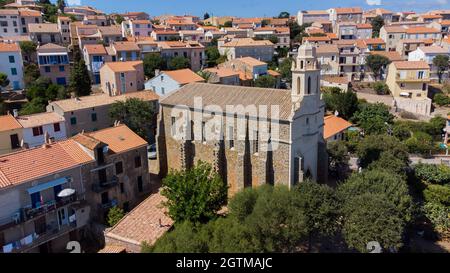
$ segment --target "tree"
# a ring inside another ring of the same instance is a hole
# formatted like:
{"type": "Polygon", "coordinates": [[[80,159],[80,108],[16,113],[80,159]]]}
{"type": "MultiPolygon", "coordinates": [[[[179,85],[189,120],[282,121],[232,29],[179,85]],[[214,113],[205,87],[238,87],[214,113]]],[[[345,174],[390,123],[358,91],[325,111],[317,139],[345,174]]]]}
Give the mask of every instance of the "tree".
{"type": "Polygon", "coordinates": [[[163,58],[158,54],[146,54],[143,60],[144,70],[145,77],[146,76],[152,79],[155,75],[155,70],[157,69],[161,70],[165,68],[165,62],[163,58]]]}
{"type": "Polygon", "coordinates": [[[213,67],[217,65],[218,64],[217,61],[220,57],[220,54],[218,48],[215,46],[208,46],[205,51],[207,57],[207,61],[208,67],[213,67]]]}
{"type": "Polygon", "coordinates": [[[372,37],[375,38],[379,37],[380,31],[380,30],[384,25],[384,20],[382,16],[378,15],[375,17],[374,17],[371,23],[372,27],[372,37]]]}
{"type": "Polygon", "coordinates": [[[270,35],[267,39],[274,44],[277,44],[278,42],[278,37],[275,35],[270,35]]]}
{"type": "Polygon", "coordinates": [[[285,11],[284,12],[280,12],[280,15],[279,13],[278,18],[289,18],[290,17],[290,13],[285,11]]]}
{"type": "Polygon", "coordinates": [[[329,158],[329,169],[331,173],[336,174],[336,177],[339,179],[345,178],[345,174],[346,174],[349,168],[349,160],[350,158],[348,154],[348,150],[345,144],[345,142],[341,141],[335,141],[327,143],[327,151],[329,158]]]}
{"type": "Polygon", "coordinates": [[[410,153],[417,154],[424,156],[430,155],[432,152],[436,150],[436,146],[434,144],[432,137],[428,134],[424,132],[414,132],[410,138],[405,141],[405,145],[407,146],[410,153]]]}
{"type": "Polygon", "coordinates": [[[391,154],[402,161],[404,165],[402,166],[407,167],[409,163],[409,155],[406,146],[394,137],[385,135],[370,135],[367,136],[359,142],[356,153],[360,161],[360,166],[364,168],[368,167],[372,163],[378,160],[383,156],[387,154],[391,154]]]}
{"type": "Polygon", "coordinates": [[[447,55],[437,55],[433,60],[433,65],[437,68],[437,72],[439,80],[439,83],[442,83],[442,77],[445,71],[448,71],[449,67],[449,56],[447,55]]]}
{"type": "Polygon", "coordinates": [[[45,99],[41,98],[35,98],[25,104],[24,106],[20,111],[20,115],[30,115],[32,114],[45,112],[46,109],[45,109],[47,102],[45,99]]]}
{"type": "Polygon", "coordinates": [[[58,8],[57,6],[50,3],[51,2],[47,0],[42,2],[44,2],[45,3],[41,3],[43,16],[44,21],[47,21],[52,23],[56,23],[57,20],[58,8]]]}
{"type": "Polygon", "coordinates": [[[206,71],[200,71],[196,73],[206,81],[204,82],[209,82],[210,79],[212,75],[210,72],[206,71]]]}
{"type": "Polygon", "coordinates": [[[291,69],[292,63],[292,59],[290,58],[285,58],[279,65],[279,71],[281,75],[282,79],[286,80],[286,82],[292,82],[292,73],[291,69]]]}
{"type": "Polygon", "coordinates": [[[30,61],[31,59],[31,55],[35,53],[36,53],[37,44],[32,41],[20,41],[19,43],[22,53],[27,60],[30,61]]]}
{"type": "Polygon", "coordinates": [[[115,225],[125,216],[124,210],[117,206],[115,206],[108,210],[107,221],[110,227],[114,226],[115,225]]]}
{"type": "Polygon", "coordinates": [[[151,124],[153,121],[155,113],[154,107],[148,102],[135,98],[129,98],[125,101],[118,101],[111,105],[109,112],[109,115],[113,120],[117,120],[128,126],[134,132],[144,139],[148,139],[151,129],[151,124]]]}
{"type": "Polygon", "coordinates": [[[424,182],[434,184],[443,184],[450,183],[450,167],[449,167],[445,165],[426,164],[420,163],[414,166],[414,168],[415,174],[417,178],[424,182]]]}
{"type": "Polygon", "coordinates": [[[194,167],[186,170],[179,171],[173,170],[163,180],[163,189],[160,193],[167,198],[165,205],[168,209],[168,213],[173,220],[177,222],[187,221],[196,222],[204,222],[216,217],[216,213],[225,204],[227,196],[227,186],[222,180],[218,174],[213,170],[211,165],[200,161],[194,167]]]}
{"type": "Polygon", "coordinates": [[[8,78],[7,74],[0,72],[0,86],[4,88],[4,87],[8,86],[10,82],[8,78]]]}
{"type": "Polygon", "coordinates": [[[254,81],[254,85],[255,87],[266,88],[275,88],[276,86],[277,81],[276,78],[270,75],[262,75],[264,76],[260,76],[254,81]]]}
{"type": "Polygon", "coordinates": [[[85,96],[89,95],[92,91],[91,86],[91,82],[89,74],[84,59],[76,60],[74,62],[73,68],[71,69],[68,88],[68,91],[75,94],[77,96],[85,96]]]}
{"type": "Polygon", "coordinates": [[[210,16],[208,12],[206,12],[203,17],[204,20],[206,20],[210,18],[210,16]]]}
{"type": "Polygon", "coordinates": [[[232,27],[232,21],[228,21],[224,22],[224,25],[222,26],[227,27],[232,27]]]}
{"type": "Polygon", "coordinates": [[[374,74],[375,79],[378,79],[380,75],[382,68],[386,67],[390,62],[390,60],[386,57],[381,55],[375,54],[371,54],[366,57],[366,64],[371,70],[374,74]]]}
{"type": "Polygon", "coordinates": [[[10,4],[15,2],[15,0],[0,0],[0,8],[3,8],[5,5],[10,4]]]}
{"type": "Polygon", "coordinates": [[[363,129],[365,134],[379,134],[386,133],[389,127],[389,124],[393,124],[393,115],[389,112],[389,108],[385,105],[381,103],[372,104],[368,103],[360,105],[359,109],[354,115],[352,119],[355,122],[363,129]]]}
{"type": "Polygon", "coordinates": [[[428,185],[424,191],[423,192],[425,201],[444,205],[445,206],[449,206],[450,208],[450,186],[449,184],[445,185],[437,185],[431,184],[433,185],[428,185]]]}
{"type": "Polygon", "coordinates": [[[403,245],[403,236],[406,223],[402,218],[401,214],[389,200],[382,194],[366,193],[352,198],[345,202],[343,210],[344,220],[342,230],[342,234],[346,243],[350,248],[355,249],[360,252],[369,252],[368,243],[374,241],[378,242],[384,250],[398,251],[403,245]]]}
{"type": "Polygon", "coordinates": [[[27,87],[28,87],[37,80],[40,76],[40,71],[38,65],[34,63],[29,63],[24,65],[24,82],[27,87]]]}
{"type": "Polygon", "coordinates": [[[189,59],[186,58],[181,56],[177,56],[170,59],[168,67],[171,70],[177,70],[187,68],[191,67],[190,66],[190,64],[189,59]]]}
{"type": "Polygon", "coordinates": [[[300,183],[296,189],[298,193],[297,199],[300,200],[300,208],[303,212],[305,220],[305,224],[308,234],[308,249],[310,252],[312,245],[314,238],[332,237],[337,231],[339,212],[339,206],[338,199],[336,198],[334,190],[328,186],[319,184],[311,181],[305,181],[300,183]]]}
{"type": "Polygon", "coordinates": [[[326,106],[327,110],[335,112],[336,110],[340,116],[345,119],[349,120],[354,114],[358,109],[358,100],[356,94],[352,90],[348,90],[343,93],[341,89],[337,88],[338,89],[332,89],[328,92],[324,92],[323,96],[326,106]]]}
{"type": "Polygon", "coordinates": [[[64,9],[66,6],[65,0],[57,0],[57,4],[56,4],[58,8],[61,12],[64,12],[64,9]]]}
{"type": "Polygon", "coordinates": [[[266,19],[263,19],[261,22],[261,26],[264,27],[270,24],[270,21],[266,19]]]}

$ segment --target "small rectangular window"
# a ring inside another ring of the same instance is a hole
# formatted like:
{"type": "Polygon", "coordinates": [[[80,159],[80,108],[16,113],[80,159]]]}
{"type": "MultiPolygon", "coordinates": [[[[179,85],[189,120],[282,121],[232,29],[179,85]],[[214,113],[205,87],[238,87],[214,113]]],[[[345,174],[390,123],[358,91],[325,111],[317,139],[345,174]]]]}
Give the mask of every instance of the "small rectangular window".
{"type": "Polygon", "coordinates": [[[13,75],[17,75],[17,69],[15,68],[11,68],[11,74],[13,75]]]}
{"type": "Polygon", "coordinates": [[[231,125],[228,130],[228,134],[229,146],[230,149],[234,148],[234,129],[231,125]]]}
{"type": "Polygon", "coordinates": [[[124,183],[120,183],[120,192],[123,193],[125,192],[124,187],[124,183]]]}
{"type": "Polygon", "coordinates": [[[141,157],[140,156],[136,156],[135,159],[135,168],[137,168],[141,167],[141,157]]]}
{"type": "Polygon", "coordinates": [[[54,123],[53,126],[54,126],[54,130],[55,132],[59,132],[60,130],[60,124],[58,123],[54,123]]]}
{"type": "Polygon", "coordinates": [[[70,119],[71,125],[76,125],[77,124],[77,120],[76,117],[71,117],[70,119]]]}
{"type": "Polygon", "coordinates": [[[13,56],[9,56],[9,63],[15,63],[15,57],[13,56]]]}
{"type": "Polygon", "coordinates": [[[43,135],[43,130],[42,126],[37,126],[39,127],[34,127],[32,128],[33,134],[33,136],[38,136],[43,135]]]}
{"type": "Polygon", "coordinates": [[[92,113],[91,115],[91,119],[93,122],[97,121],[97,114],[96,113],[92,113]]]}
{"type": "Polygon", "coordinates": [[[123,172],[123,163],[121,162],[116,162],[115,165],[116,175],[124,173],[123,172]]]}
{"type": "Polygon", "coordinates": [[[142,176],[138,176],[137,178],[138,186],[138,192],[141,192],[139,193],[143,192],[143,181],[142,176]]]}

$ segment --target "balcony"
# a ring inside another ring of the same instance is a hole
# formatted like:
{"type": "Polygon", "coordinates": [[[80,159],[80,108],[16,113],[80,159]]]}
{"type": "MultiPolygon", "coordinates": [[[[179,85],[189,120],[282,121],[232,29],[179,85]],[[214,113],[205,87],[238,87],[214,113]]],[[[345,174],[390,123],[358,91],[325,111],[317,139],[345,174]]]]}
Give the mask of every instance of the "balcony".
{"type": "Polygon", "coordinates": [[[66,198],[65,198],[58,200],[51,200],[45,203],[39,207],[37,208],[31,208],[30,206],[22,208],[21,210],[21,214],[24,222],[45,214],[46,214],[59,208],[70,204],[78,203],[80,202],[77,196],[73,194],[73,196],[66,198]]]}
{"type": "Polygon", "coordinates": [[[117,205],[118,203],[117,199],[113,199],[105,203],[98,204],[98,207],[100,210],[107,209],[111,208],[117,205]]]}
{"type": "Polygon", "coordinates": [[[107,190],[116,186],[119,184],[119,180],[117,176],[112,176],[112,178],[103,182],[101,182],[99,181],[92,184],[92,190],[97,193],[107,190]]]}

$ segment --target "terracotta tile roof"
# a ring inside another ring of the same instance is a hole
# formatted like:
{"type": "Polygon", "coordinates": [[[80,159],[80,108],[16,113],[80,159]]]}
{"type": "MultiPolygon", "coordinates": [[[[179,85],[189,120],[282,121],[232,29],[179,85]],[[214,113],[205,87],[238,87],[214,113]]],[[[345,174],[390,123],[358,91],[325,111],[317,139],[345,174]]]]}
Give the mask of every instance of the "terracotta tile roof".
{"type": "MultiPolygon", "coordinates": [[[[266,105],[269,113],[270,111],[272,105],[277,105],[279,108],[279,115],[281,120],[290,120],[292,113],[292,107],[291,94],[290,90],[264,88],[224,85],[218,84],[196,83],[193,83],[185,85],[176,91],[171,93],[160,101],[160,105],[184,105],[194,108],[194,97],[202,97],[204,105],[213,104],[219,105],[222,109],[226,109],[226,105],[243,105],[244,107],[250,105],[266,105]]],[[[272,114],[268,113],[269,117],[272,114]]]]}
{"type": "Polygon", "coordinates": [[[433,39],[403,39],[399,41],[401,42],[399,43],[408,44],[422,44],[420,43],[429,44],[433,44],[433,39]]]}
{"type": "Polygon", "coordinates": [[[169,49],[188,48],[204,48],[204,46],[197,42],[192,41],[188,42],[180,41],[166,41],[162,42],[158,42],[158,46],[163,49],[169,49]]]}
{"type": "Polygon", "coordinates": [[[60,50],[64,49],[64,51],[67,51],[67,48],[66,47],[51,43],[48,43],[41,46],[38,46],[37,51],[42,50],[60,50]]]}
{"type": "Polygon", "coordinates": [[[368,45],[375,44],[385,44],[385,41],[383,39],[379,38],[369,38],[367,39],[363,39],[364,43],[368,45]]]}
{"type": "Polygon", "coordinates": [[[238,39],[233,39],[233,40],[229,42],[224,44],[223,47],[247,47],[266,46],[273,46],[273,44],[271,41],[267,40],[254,40],[250,38],[242,38],[238,39]]]}
{"type": "Polygon", "coordinates": [[[359,7],[351,7],[349,8],[335,8],[336,13],[339,14],[356,14],[361,13],[363,12],[361,8],[359,7]]]}
{"type": "Polygon", "coordinates": [[[373,55],[379,55],[383,56],[387,58],[392,62],[395,61],[399,61],[403,60],[400,54],[396,51],[371,51],[370,54],[373,55]]]}
{"type": "Polygon", "coordinates": [[[268,64],[264,62],[259,60],[252,57],[242,57],[240,58],[236,58],[235,60],[242,62],[251,66],[255,66],[266,65],[268,64]]]}
{"type": "Polygon", "coordinates": [[[98,253],[124,253],[126,252],[126,248],[122,246],[112,245],[107,244],[104,248],[98,251],[98,253]]]}
{"type": "Polygon", "coordinates": [[[418,48],[422,51],[422,52],[432,54],[450,54],[450,52],[449,50],[439,46],[422,46],[418,48]]]}
{"type": "Polygon", "coordinates": [[[443,20],[439,23],[443,26],[450,26],[450,20],[443,20]]]}
{"type": "Polygon", "coordinates": [[[303,42],[310,41],[308,42],[324,41],[331,41],[331,38],[327,36],[312,36],[310,37],[303,37],[303,42]]]}
{"type": "Polygon", "coordinates": [[[17,121],[21,124],[23,128],[30,128],[43,125],[55,123],[64,122],[65,121],[64,117],[61,116],[56,113],[52,112],[43,112],[45,113],[40,113],[29,115],[18,116],[17,121]]]}
{"type": "Polygon", "coordinates": [[[57,24],[49,23],[43,23],[39,24],[28,24],[30,34],[31,33],[59,33],[58,25],[57,24]]]}
{"type": "Polygon", "coordinates": [[[21,124],[11,115],[3,115],[1,116],[0,117],[0,132],[2,132],[22,128],[21,124]]]}
{"type": "Polygon", "coordinates": [[[402,26],[384,26],[384,30],[385,29],[387,33],[404,33],[406,32],[406,28],[402,26]]]}
{"type": "Polygon", "coordinates": [[[100,44],[87,44],[83,46],[85,48],[87,53],[91,55],[93,54],[102,55],[107,55],[107,54],[106,50],[104,46],[100,44]]]}
{"type": "Polygon", "coordinates": [[[51,144],[46,146],[23,150],[13,153],[1,156],[0,157],[0,188],[2,188],[15,185],[59,172],[64,170],[73,168],[94,161],[74,140],[69,139],[51,144]]]}
{"type": "Polygon", "coordinates": [[[0,9],[0,15],[19,15],[19,11],[16,9],[0,9]]]}
{"type": "Polygon", "coordinates": [[[327,37],[331,39],[332,40],[338,40],[339,39],[336,33],[326,33],[327,37]]]}
{"type": "Polygon", "coordinates": [[[411,27],[406,30],[406,33],[410,34],[414,34],[431,33],[440,33],[440,30],[434,28],[424,27],[411,27]]]}
{"type": "Polygon", "coordinates": [[[21,50],[18,44],[16,43],[6,43],[0,42],[0,52],[20,52],[21,50]]]}
{"type": "Polygon", "coordinates": [[[141,65],[143,65],[143,61],[128,61],[124,62],[106,62],[101,69],[103,69],[106,67],[107,67],[116,73],[121,72],[137,71],[136,70],[136,66],[141,65]]]}
{"type": "Polygon", "coordinates": [[[18,36],[12,36],[2,37],[1,36],[0,41],[8,42],[9,41],[15,42],[26,41],[32,41],[29,35],[16,35],[18,36]]]}
{"type": "Polygon", "coordinates": [[[133,92],[122,95],[112,97],[107,94],[102,94],[79,97],[78,99],[73,99],[59,100],[51,103],[59,107],[64,111],[67,112],[96,107],[107,105],[111,104],[118,101],[124,101],[129,98],[137,98],[146,101],[151,101],[158,100],[159,96],[155,93],[151,91],[140,91],[136,92],[133,92]]]}
{"type": "Polygon", "coordinates": [[[347,129],[353,125],[347,121],[346,120],[336,116],[332,115],[324,117],[324,139],[327,139],[347,129]]]}
{"type": "Polygon", "coordinates": [[[62,21],[71,21],[71,18],[67,16],[58,16],[58,19],[62,21]]]}
{"type": "Polygon", "coordinates": [[[440,15],[434,14],[427,14],[419,16],[424,19],[440,19],[444,18],[440,15]]]}
{"type": "Polygon", "coordinates": [[[278,77],[282,75],[278,72],[270,69],[269,69],[267,71],[268,74],[274,77],[278,77]]]}
{"type": "Polygon", "coordinates": [[[200,76],[191,70],[189,69],[181,69],[179,70],[167,71],[163,71],[163,73],[167,75],[171,78],[176,81],[180,84],[185,84],[195,82],[204,82],[204,79],[200,76]]]}
{"type": "Polygon", "coordinates": [[[35,10],[27,9],[19,9],[19,12],[20,16],[25,17],[42,17],[41,12],[35,10]]]}
{"type": "Polygon", "coordinates": [[[303,11],[304,14],[311,15],[329,15],[329,13],[325,10],[306,10],[308,11],[303,11]]]}
{"type": "Polygon", "coordinates": [[[155,243],[157,239],[166,233],[172,226],[174,222],[167,214],[167,210],[162,204],[167,200],[159,193],[154,193],[142,202],[130,212],[126,215],[114,226],[107,232],[106,232],[104,237],[113,239],[116,242],[123,242],[125,246],[130,243],[136,246],[140,246],[144,241],[151,245],[155,243]]]}
{"type": "Polygon", "coordinates": [[[87,135],[83,133],[81,133],[76,135],[71,138],[72,139],[81,145],[89,149],[89,150],[93,150],[97,148],[102,142],[87,135]]]}
{"type": "Polygon", "coordinates": [[[130,42],[122,41],[120,42],[113,42],[112,47],[117,51],[139,51],[140,49],[138,45],[134,42],[130,42]]]}
{"type": "Polygon", "coordinates": [[[130,22],[133,24],[151,24],[153,23],[149,20],[134,20],[130,22]]]}
{"type": "MultiPolygon", "coordinates": [[[[85,139],[81,140],[89,146],[85,147],[91,147],[95,148],[97,143],[104,143],[108,145],[110,153],[121,153],[133,149],[148,145],[146,141],[140,137],[125,125],[117,125],[119,126],[112,127],[97,131],[89,133],[84,134],[85,139]],[[87,140],[90,138],[91,140],[87,140]]],[[[84,147],[84,143],[79,143],[82,144],[84,147]]],[[[76,136],[80,136],[80,134],[76,136]]],[[[79,141],[75,139],[77,142],[79,141]]]]}
{"type": "Polygon", "coordinates": [[[355,26],[359,29],[372,29],[372,25],[370,24],[358,24],[355,26]]]}
{"type": "Polygon", "coordinates": [[[105,36],[121,36],[122,32],[121,31],[121,27],[113,25],[114,26],[99,26],[98,28],[100,33],[105,36]]]}
{"type": "Polygon", "coordinates": [[[317,54],[332,53],[338,53],[339,51],[338,46],[334,44],[321,44],[316,47],[316,52],[317,54]]]}
{"type": "Polygon", "coordinates": [[[429,69],[429,65],[424,61],[399,61],[397,62],[393,62],[394,66],[398,69],[429,69]]]}
{"type": "Polygon", "coordinates": [[[224,77],[239,76],[239,72],[233,71],[232,69],[226,68],[219,68],[215,67],[217,68],[208,68],[204,69],[204,71],[212,73],[217,75],[221,78],[224,77]]]}

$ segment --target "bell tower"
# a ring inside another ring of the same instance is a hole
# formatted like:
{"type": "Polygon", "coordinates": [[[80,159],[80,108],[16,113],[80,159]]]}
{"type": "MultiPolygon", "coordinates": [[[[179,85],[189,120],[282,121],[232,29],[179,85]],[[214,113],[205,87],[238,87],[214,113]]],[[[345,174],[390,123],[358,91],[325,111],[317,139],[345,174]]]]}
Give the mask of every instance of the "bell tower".
{"type": "Polygon", "coordinates": [[[320,66],[317,60],[316,55],[316,49],[309,42],[305,42],[307,43],[301,45],[298,50],[298,54],[296,58],[292,63],[292,87],[291,94],[292,102],[295,103],[299,102],[303,97],[307,96],[320,95],[320,66]]]}

